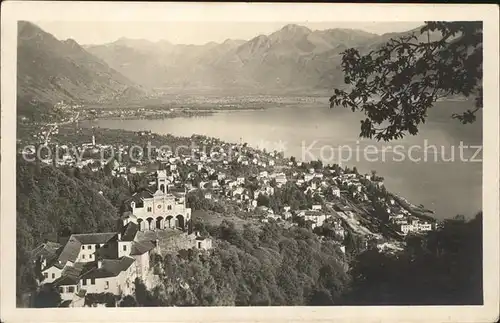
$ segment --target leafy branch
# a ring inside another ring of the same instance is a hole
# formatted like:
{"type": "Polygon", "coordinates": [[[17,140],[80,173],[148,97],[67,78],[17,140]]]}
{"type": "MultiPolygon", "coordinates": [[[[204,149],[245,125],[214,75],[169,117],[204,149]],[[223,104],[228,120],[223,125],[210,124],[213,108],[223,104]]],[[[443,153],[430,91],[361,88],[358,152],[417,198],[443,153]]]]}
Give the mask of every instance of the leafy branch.
{"type": "Polygon", "coordinates": [[[350,48],[343,52],[341,66],[348,89],[335,89],[330,101],[330,107],[341,106],[356,111],[363,111],[367,118],[361,121],[361,137],[387,141],[400,138],[407,134],[417,135],[419,125],[426,122],[428,109],[432,108],[436,101],[453,95],[476,96],[476,109],[453,114],[452,118],[458,119],[464,124],[474,122],[476,113],[482,108],[482,22],[427,22],[420,30],[420,36],[415,33],[391,39],[385,44],[363,56],[358,49],[350,48]],[[430,33],[440,36],[435,40],[431,40],[430,33]],[[427,37],[418,37],[426,34],[427,37]]]}

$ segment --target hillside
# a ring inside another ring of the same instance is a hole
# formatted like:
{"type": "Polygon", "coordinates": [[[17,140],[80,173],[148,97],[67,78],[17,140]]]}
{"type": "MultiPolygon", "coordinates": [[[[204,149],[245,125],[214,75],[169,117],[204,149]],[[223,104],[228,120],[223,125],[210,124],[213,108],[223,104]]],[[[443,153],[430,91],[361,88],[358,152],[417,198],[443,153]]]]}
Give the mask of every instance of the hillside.
{"type": "Polygon", "coordinates": [[[72,39],[61,41],[30,22],[20,21],[18,25],[18,31],[17,94],[20,102],[33,100],[52,104],[59,101],[80,103],[89,102],[98,103],[130,99],[142,94],[142,90],[131,81],[115,70],[111,68],[103,61],[88,52],[72,39]]]}
{"type": "Polygon", "coordinates": [[[126,186],[115,188],[103,182],[102,177],[93,177],[87,173],[76,171],[72,174],[64,172],[51,166],[29,163],[18,156],[16,178],[17,192],[16,207],[17,213],[16,217],[17,229],[16,236],[17,274],[17,285],[18,297],[22,292],[31,290],[34,286],[29,257],[29,252],[46,239],[53,239],[62,238],[70,233],[99,232],[107,232],[115,230],[118,217],[118,212],[110,200],[124,190],[128,191],[126,186]],[[99,194],[99,190],[104,191],[103,195],[99,194]]]}

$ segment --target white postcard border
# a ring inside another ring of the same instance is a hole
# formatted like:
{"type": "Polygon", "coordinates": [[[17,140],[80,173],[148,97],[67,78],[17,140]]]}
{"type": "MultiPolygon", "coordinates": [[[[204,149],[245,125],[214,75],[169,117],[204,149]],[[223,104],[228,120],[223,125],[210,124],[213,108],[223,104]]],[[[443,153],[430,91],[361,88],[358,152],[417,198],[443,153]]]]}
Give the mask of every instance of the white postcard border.
{"type": "Polygon", "coordinates": [[[55,322],[92,321],[151,322],[155,321],[190,322],[260,322],[273,321],[330,322],[334,320],[375,322],[398,321],[483,322],[496,320],[499,309],[499,149],[499,24],[498,7],[494,5],[454,4],[412,5],[396,4],[321,4],[193,3],[45,2],[24,2],[8,1],[2,3],[1,58],[1,154],[3,158],[1,165],[1,248],[0,252],[1,294],[0,318],[6,322],[55,322]],[[17,20],[103,21],[281,21],[285,23],[305,21],[373,21],[375,16],[377,21],[481,20],[484,24],[484,60],[483,187],[483,213],[484,241],[483,253],[484,306],[389,306],[343,307],[218,307],[200,308],[97,308],[15,309],[15,245],[16,191],[15,164],[16,114],[15,110],[16,90],[16,62],[17,20]]]}

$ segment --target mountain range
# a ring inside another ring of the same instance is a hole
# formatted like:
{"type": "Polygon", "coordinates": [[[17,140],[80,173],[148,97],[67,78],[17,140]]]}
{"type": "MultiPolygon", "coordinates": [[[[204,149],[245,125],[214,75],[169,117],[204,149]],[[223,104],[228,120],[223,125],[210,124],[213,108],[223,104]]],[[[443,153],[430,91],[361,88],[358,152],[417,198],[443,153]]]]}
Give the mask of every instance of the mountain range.
{"type": "Polygon", "coordinates": [[[67,102],[106,102],[114,100],[121,100],[144,93],[140,86],[134,83],[117,71],[111,68],[103,61],[83,48],[75,41],[71,39],[61,41],[32,23],[20,21],[18,25],[17,64],[17,91],[18,101],[32,100],[53,103],[63,100],[67,102]]]}
{"type": "Polygon", "coordinates": [[[269,35],[260,35],[248,41],[229,39],[221,43],[212,42],[202,45],[173,45],[164,41],[154,43],[143,40],[136,40],[123,38],[113,43],[85,47],[88,51],[101,59],[133,81],[149,88],[216,88],[287,89],[303,88],[307,89],[322,88],[329,88],[339,79],[329,74],[332,67],[339,66],[340,60],[339,54],[348,47],[356,47],[380,36],[357,30],[337,29],[312,31],[306,27],[295,25],[287,25],[281,29],[269,35]]]}
{"type": "Polygon", "coordinates": [[[81,45],[71,39],[61,41],[30,22],[19,22],[18,41],[18,96],[47,102],[66,101],[88,103],[123,102],[143,98],[162,91],[186,91],[191,94],[200,91],[218,91],[233,90],[242,93],[277,93],[319,91],[329,94],[334,87],[343,86],[343,74],[340,68],[341,54],[347,48],[356,47],[366,51],[372,49],[398,34],[379,35],[359,30],[345,29],[311,30],[303,26],[290,24],[268,35],[259,35],[249,40],[228,39],[221,43],[212,42],[202,45],[191,45],[173,44],[165,40],[154,42],[148,40],[121,38],[111,43],[96,45],[81,45]]]}

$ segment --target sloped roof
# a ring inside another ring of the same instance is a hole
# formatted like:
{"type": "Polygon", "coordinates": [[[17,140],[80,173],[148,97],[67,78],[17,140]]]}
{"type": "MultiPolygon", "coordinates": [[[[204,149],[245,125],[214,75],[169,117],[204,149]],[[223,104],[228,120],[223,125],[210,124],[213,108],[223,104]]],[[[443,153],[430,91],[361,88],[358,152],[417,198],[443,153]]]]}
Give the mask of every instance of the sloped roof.
{"type": "Polygon", "coordinates": [[[130,222],[122,229],[122,232],[121,241],[132,241],[134,240],[136,235],[139,230],[139,226],[136,223],[130,222]]]}
{"type": "Polygon", "coordinates": [[[133,243],[130,255],[141,255],[155,248],[155,244],[153,242],[149,241],[139,241],[133,243]]]}
{"type": "Polygon", "coordinates": [[[176,196],[184,196],[185,194],[185,188],[183,187],[178,187],[174,186],[175,187],[171,187],[169,190],[171,193],[172,194],[176,196]]]}
{"type": "Polygon", "coordinates": [[[115,232],[109,232],[107,233],[100,233],[78,234],[73,234],[72,236],[82,244],[102,244],[106,243],[118,234],[115,232]]]}
{"type": "Polygon", "coordinates": [[[98,278],[115,277],[119,275],[123,271],[127,270],[135,261],[133,258],[127,257],[125,256],[119,259],[106,259],[102,260],[102,264],[101,268],[95,268],[84,274],[81,278],[85,279],[94,278],[98,278]]]}
{"type": "Polygon", "coordinates": [[[153,193],[148,189],[141,189],[140,191],[136,192],[128,199],[124,202],[130,209],[130,204],[131,202],[135,202],[137,206],[142,205],[144,199],[148,199],[153,197],[153,193]]]}
{"type": "Polygon", "coordinates": [[[118,235],[114,232],[109,233],[101,233],[79,234],[72,234],[62,249],[60,253],[53,263],[48,265],[47,268],[51,267],[53,265],[59,268],[63,268],[67,261],[75,262],[79,254],[82,244],[101,244],[106,243],[116,236],[118,235]]]}
{"type": "Polygon", "coordinates": [[[51,259],[55,257],[57,253],[62,246],[61,244],[55,242],[51,242],[49,241],[39,245],[34,249],[30,252],[30,259],[33,260],[39,257],[40,256],[42,256],[47,259],[51,259]]]}
{"type": "Polygon", "coordinates": [[[143,199],[145,198],[149,198],[153,197],[153,193],[150,191],[146,189],[142,189],[142,190],[134,194],[133,197],[138,197],[143,199]]]}
{"type": "Polygon", "coordinates": [[[67,242],[59,256],[57,260],[58,260],[60,264],[64,264],[68,261],[75,262],[79,254],[82,243],[72,235],[67,242]]]}
{"type": "Polygon", "coordinates": [[[82,273],[89,270],[93,267],[95,267],[95,263],[92,262],[88,263],[79,262],[74,264],[74,266],[66,266],[62,272],[60,277],[52,283],[56,286],[75,285],[78,284],[79,278],[82,273]]]}
{"type": "Polygon", "coordinates": [[[132,218],[136,216],[130,211],[126,211],[124,212],[123,212],[120,218],[120,219],[124,220],[122,219],[132,218]]]}

